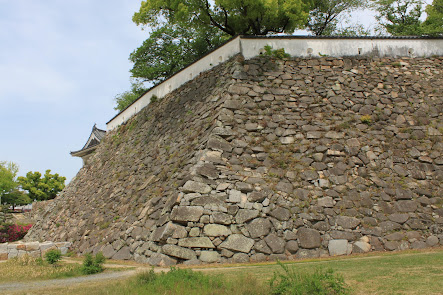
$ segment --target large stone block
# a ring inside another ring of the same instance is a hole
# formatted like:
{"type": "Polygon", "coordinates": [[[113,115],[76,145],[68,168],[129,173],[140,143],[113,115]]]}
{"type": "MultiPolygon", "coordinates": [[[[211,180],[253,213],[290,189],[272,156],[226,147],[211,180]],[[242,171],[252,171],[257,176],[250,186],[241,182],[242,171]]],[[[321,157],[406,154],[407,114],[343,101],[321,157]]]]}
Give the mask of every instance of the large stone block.
{"type": "Polygon", "coordinates": [[[211,187],[208,185],[204,183],[188,180],[185,184],[182,189],[184,193],[193,193],[193,192],[197,193],[206,194],[210,192],[211,192],[211,187]]]}
{"type": "Polygon", "coordinates": [[[389,220],[397,223],[402,224],[408,220],[409,218],[409,214],[405,213],[396,213],[388,215],[388,218],[389,220]]]}
{"type": "Polygon", "coordinates": [[[397,211],[402,212],[413,212],[417,210],[418,205],[416,201],[408,200],[400,200],[394,203],[394,207],[397,211]]]}
{"type": "Polygon", "coordinates": [[[132,258],[132,256],[130,252],[130,250],[128,246],[125,246],[115,253],[112,257],[112,259],[119,260],[128,260],[132,258]]]}
{"type": "Polygon", "coordinates": [[[271,254],[272,252],[271,250],[264,240],[260,240],[256,242],[255,241],[254,248],[252,248],[258,252],[260,252],[266,254],[271,254]]]}
{"type": "Polygon", "coordinates": [[[219,248],[231,250],[235,251],[240,252],[248,253],[251,249],[254,244],[254,240],[246,237],[240,234],[231,234],[221,245],[220,243],[219,248]]]}
{"type": "Polygon", "coordinates": [[[248,221],[257,217],[258,217],[259,213],[259,211],[257,210],[243,209],[239,209],[235,217],[237,224],[242,224],[248,221]]]}
{"type": "Polygon", "coordinates": [[[206,224],[203,231],[206,236],[214,237],[223,236],[228,236],[231,234],[231,230],[225,226],[217,224],[206,224]]]}
{"type": "Polygon", "coordinates": [[[179,239],[178,244],[178,245],[182,247],[193,248],[215,248],[213,244],[209,238],[207,237],[191,237],[187,238],[179,239]]]}
{"type": "Polygon", "coordinates": [[[299,249],[296,254],[296,257],[299,259],[303,259],[316,258],[320,257],[320,250],[318,249],[299,249]]]}
{"type": "Polygon", "coordinates": [[[304,248],[309,249],[317,248],[321,246],[321,238],[320,233],[316,230],[303,227],[303,228],[298,229],[297,234],[300,248],[304,248]]]}
{"type": "Polygon", "coordinates": [[[269,213],[271,216],[281,221],[288,221],[291,216],[291,214],[289,210],[285,208],[279,207],[277,207],[269,213]]]}
{"type": "Polygon", "coordinates": [[[268,219],[264,218],[256,218],[246,225],[246,229],[247,229],[251,238],[258,238],[264,236],[266,236],[270,231],[272,227],[272,224],[268,219]]]}
{"type": "Polygon", "coordinates": [[[358,241],[353,244],[353,253],[365,253],[370,251],[371,249],[371,245],[369,243],[362,241],[358,241]]]}
{"type": "Polygon", "coordinates": [[[203,214],[204,209],[200,206],[180,206],[175,208],[174,208],[171,213],[171,220],[173,221],[186,223],[190,221],[193,222],[199,221],[200,218],[203,214]]]}
{"type": "Polygon", "coordinates": [[[231,217],[229,214],[218,212],[216,212],[212,214],[214,223],[218,224],[222,224],[227,225],[231,224],[231,217]]]}
{"type": "MultiPolygon", "coordinates": [[[[187,236],[187,232],[185,228],[185,227],[179,225],[172,222],[169,222],[161,227],[160,227],[153,231],[150,238],[152,241],[159,242],[164,242],[169,238],[173,238],[177,239],[186,237],[187,236]]],[[[182,211],[180,214],[183,213],[182,211]]]]}
{"type": "Polygon", "coordinates": [[[102,253],[104,256],[104,257],[109,259],[110,258],[115,255],[116,251],[114,249],[112,245],[109,244],[103,248],[102,253]]]}
{"type": "Polygon", "coordinates": [[[148,263],[151,265],[155,266],[166,267],[170,266],[175,265],[177,264],[177,260],[170,257],[166,255],[159,253],[153,253],[149,259],[148,258],[148,263]]]}
{"type": "Polygon", "coordinates": [[[285,249],[285,240],[272,233],[271,233],[264,239],[266,243],[269,247],[271,249],[272,253],[279,254],[283,253],[285,249]]]}
{"type": "Polygon", "coordinates": [[[27,243],[26,244],[26,251],[35,251],[40,249],[40,243],[38,242],[29,242],[27,243]]]}
{"type": "Polygon", "coordinates": [[[212,263],[219,262],[220,258],[221,258],[220,254],[216,251],[201,251],[199,258],[202,262],[208,263],[212,263]]]}
{"type": "Polygon", "coordinates": [[[225,140],[219,137],[212,137],[208,140],[207,147],[210,149],[223,152],[223,151],[227,152],[231,152],[233,148],[231,144],[225,140]]]}
{"type": "Polygon", "coordinates": [[[197,257],[194,251],[186,248],[180,247],[181,246],[167,244],[162,247],[162,252],[167,255],[175,257],[182,259],[188,260],[192,259],[196,259],[197,257]]]}
{"type": "Polygon", "coordinates": [[[360,221],[358,218],[346,216],[337,216],[336,218],[336,222],[337,224],[345,229],[353,229],[357,227],[360,223],[360,221]]]}
{"type": "Polygon", "coordinates": [[[342,239],[344,240],[330,240],[328,245],[329,255],[332,256],[348,255],[351,254],[352,250],[352,245],[347,242],[349,241],[342,239]]]}

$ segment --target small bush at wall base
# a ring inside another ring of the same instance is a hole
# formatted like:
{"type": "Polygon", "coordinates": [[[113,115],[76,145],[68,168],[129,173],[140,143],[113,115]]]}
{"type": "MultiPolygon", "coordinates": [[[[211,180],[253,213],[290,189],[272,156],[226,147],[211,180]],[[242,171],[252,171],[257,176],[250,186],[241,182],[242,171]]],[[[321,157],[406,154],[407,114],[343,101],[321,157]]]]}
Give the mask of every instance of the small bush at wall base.
{"type": "Polygon", "coordinates": [[[49,264],[54,265],[61,259],[61,254],[60,250],[52,249],[54,250],[50,250],[45,253],[45,259],[49,264]]]}
{"type": "Polygon", "coordinates": [[[91,254],[86,254],[83,263],[81,270],[83,274],[88,275],[102,272],[104,270],[103,265],[104,261],[105,263],[105,258],[101,252],[97,253],[94,258],[91,254]]]}
{"type": "Polygon", "coordinates": [[[271,294],[278,295],[288,294],[305,295],[329,295],[350,294],[349,287],[344,283],[344,279],[339,275],[335,274],[332,269],[325,270],[317,269],[312,273],[303,273],[295,271],[295,269],[278,262],[284,272],[275,272],[273,278],[270,280],[271,294]]]}

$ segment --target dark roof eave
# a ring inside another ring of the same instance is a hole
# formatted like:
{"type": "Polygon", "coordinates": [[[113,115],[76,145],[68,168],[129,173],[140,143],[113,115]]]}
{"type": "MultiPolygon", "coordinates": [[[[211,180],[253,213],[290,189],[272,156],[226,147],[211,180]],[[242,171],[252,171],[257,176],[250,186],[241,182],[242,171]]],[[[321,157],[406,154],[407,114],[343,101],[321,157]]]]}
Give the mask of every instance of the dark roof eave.
{"type": "Polygon", "coordinates": [[[71,156],[78,157],[82,157],[91,153],[98,147],[98,144],[95,145],[88,148],[70,152],[71,156]]]}

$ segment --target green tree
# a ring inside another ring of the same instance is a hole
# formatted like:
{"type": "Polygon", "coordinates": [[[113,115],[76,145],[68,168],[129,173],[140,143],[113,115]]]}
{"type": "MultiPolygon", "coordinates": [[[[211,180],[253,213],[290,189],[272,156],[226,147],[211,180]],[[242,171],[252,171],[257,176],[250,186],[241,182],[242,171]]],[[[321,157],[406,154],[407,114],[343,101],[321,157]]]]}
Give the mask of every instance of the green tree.
{"type": "Polygon", "coordinates": [[[133,102],[146,92],[148,90],[143,86],[144,85],[140,82],[135,81],[131,82],[131,90],[127,91],[124,92],[115,96],[115,101],[117,105],[114,108],[115,110],[122,111],[133,102]]]}
{"type": "Polygon", "coordinates": [[[432,4],[427,6],[426,9],[427,17],[423,24],[423,33],[427,35],[436,36],[443,36],[443,0],[434,0],[432,4]]]}
{"type": "Polygon", "coordinates": [[[149,81],[157,84],[172,75],[220,44],[225,40],[222,33],[216,29],[209,27],[207,31],[202,30],[198,31],[193,29],[174,25],[164,25],[151,33],[150,37],[138,48],[132,52],[129,58],[134,64],[133,68],[130,71],[133,77],[138,79],[138,81],[144,82],[149,81]]]}
{"type": "Polygon", "coordinates": [[[382,28],[392,35],[397,36],[405,36],[409,35],[416,36],[422,34],[422,24],[420,17],[423,11],[423,2],[420,0],[373,0],[373,6],[377,13],[376,18],[382,28]]]}
{"type": "Polygon", "coordinates": [[[14,190],[18,185],[16,178],[18,171],[18,165],[12,162],[0,162],[0,204],[4,203],[4,198],[6,194],[8,194],[14,190]]]}
{"type": "Polygon", "coordinates": [[[138,80],[131,90],[116,96],[117,105],[114,109],[122,111],[142,94],[138,90],[142,82],[159,83],[180,70],[231,37],[239,34],[262,35],[285,32],[292,33],[295,29],[304,27],[306,23],[313,0],[217,0],[213,1],[205,0],[147,0],[142,2],[139,11],[134,14],[133,21],[144,28],[148,27],[152,31],[149,37],[141,46],[131,53],[129,58],[134,64],[130,71],[133,78],[138,80]]]}
{"type": "Polygon", "coordinates": [[[339,32],[347,32],[352,30],[350,27],[349,30],[343,29],[340,31],[338,24],[343,23],[346,14],[350,12],[359,8],[364,7],[367,2],[366,0],[314,0],[314,4],[313,8],[310,12],[310,18],[307,24],[307,29],[315,35],[334,35],[339,32]]]}
{"type": "Polygon", "coordinates": [[[2,202],[12,206],[14,210],[16,205],[17,206],[21,206],[30,204],[32,201],[28,195],[24,192],[17,189],[15,189],[4,195],[2,197],[2,202]]]}
{"type": "Polygon", "coordinates": [[[279,33],[284,32],[291,33],[298,28],[304,27],[312,4],[311,1],[297,0],[216,0],[212,1],[206,0],[146,0],[141,3],[140,10],[134,14],[133,21],[139,25],[147,25],[154,28],[160,27],[164,24],[177,25],[198,30],[204,30],[210,27],[214,27],[222,31],[227,35],[234,36],[240,34],[263,35],[270,33],[279,33]]]}
{"type": "Polygon", "coordinates": [[[41,172],[28,172],[25,177],[18,177],[18,181],[22,188],[23,189],[28,191],[28,196],[33,200],[39,200],[39,201],[52,199],[56,197],[57,193],[63,190],[66,178],[58,175],[59,174],[50,174],[51,170],[47,170],[42,178],[41,172]]]}

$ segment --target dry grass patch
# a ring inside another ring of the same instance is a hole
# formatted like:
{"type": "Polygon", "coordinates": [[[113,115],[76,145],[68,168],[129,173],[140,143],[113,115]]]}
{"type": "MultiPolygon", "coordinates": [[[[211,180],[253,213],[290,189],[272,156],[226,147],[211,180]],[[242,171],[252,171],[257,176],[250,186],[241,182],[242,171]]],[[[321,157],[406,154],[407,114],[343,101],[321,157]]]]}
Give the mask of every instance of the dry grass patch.
{"type": "Polygon", "coordinates": [[[69,277],[81,275],[80,270],[81,265],[75,264],[67,264],[61,263],[57,265],[49,265],[41,259],[38,259],[27,256],[23,256],[23,257],[11,259],[5,262],[0,264],[0,283],[15,282],[20,282],[38,280],[52,279],[65,277],[69,277]]]}

